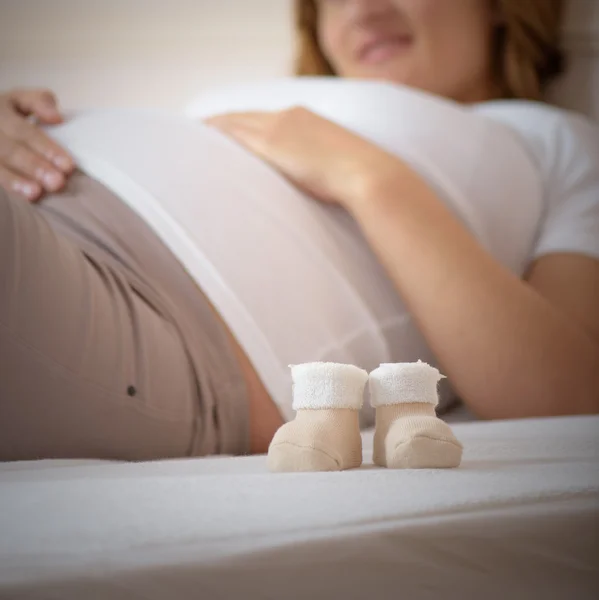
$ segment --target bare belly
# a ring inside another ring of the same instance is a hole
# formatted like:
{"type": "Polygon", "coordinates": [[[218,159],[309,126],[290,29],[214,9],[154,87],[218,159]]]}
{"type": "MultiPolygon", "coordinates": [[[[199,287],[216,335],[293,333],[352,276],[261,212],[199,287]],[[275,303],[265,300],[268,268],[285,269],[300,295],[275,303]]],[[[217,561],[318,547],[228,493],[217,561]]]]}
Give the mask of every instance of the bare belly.
{"type": "Polygon", "coordinates": [[[265,388],[261,380],[249,359],[229,328],[213,305],[211,304],[212,309],[216,317],[227,332],[247,386],[249,409],[250,443],[250,453],[255,454],[262,454],[267,452],[270,443],[276,431],[283,425],[284,421],[275,403],[265,388]]]}

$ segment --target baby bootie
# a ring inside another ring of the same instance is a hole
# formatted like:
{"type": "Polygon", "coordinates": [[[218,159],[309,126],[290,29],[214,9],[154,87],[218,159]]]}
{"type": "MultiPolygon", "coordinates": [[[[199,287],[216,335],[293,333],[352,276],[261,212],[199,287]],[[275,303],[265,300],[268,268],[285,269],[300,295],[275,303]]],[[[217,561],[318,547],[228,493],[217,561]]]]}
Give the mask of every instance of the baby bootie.
{"type": "Polygon", "coordinates": [[[383,364],[370,374],[369,387],[372,406],[376,409],[373,460],[376,465],[391,468],[454,468],[460,465],[462,454],[462,446],[446,423],[436,416],[435,408],[438,403],[438,383],[443,377],[438,370],[424,362],[412,363],[383,364]]]}
{"type": "Polygon", "coordinates": [[[356,366],[331,363],[307,363],[292,366],[293,396],[293,409],[297,411],[295,419],[283,425],[276,433],[270,445],[267,459],[269,469],[274,472],[316,471],[338,471],[360,467],[362,460],[362,443],[359,425],[359,412],[363,403],[363,395],[368,373],[356,366]]]}

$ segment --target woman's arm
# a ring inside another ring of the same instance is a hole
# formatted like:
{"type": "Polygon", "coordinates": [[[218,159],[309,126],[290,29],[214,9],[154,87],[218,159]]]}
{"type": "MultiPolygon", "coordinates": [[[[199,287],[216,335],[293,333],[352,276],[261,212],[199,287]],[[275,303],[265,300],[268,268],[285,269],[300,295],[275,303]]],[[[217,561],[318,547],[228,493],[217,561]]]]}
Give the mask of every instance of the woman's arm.
{"type": "Polygon", "coordinates": [[[507,418],[599,412],[599,261],[576,255],[543,257],[532,267],[527,283],[520,280],[491,257],[441,203],[430,188],[413,171],[397,162],[392,175],[373,175],[346,204],[362,228],[370,244],[381,260],[459,395],[472,410],[483,418],[507,418]]]}

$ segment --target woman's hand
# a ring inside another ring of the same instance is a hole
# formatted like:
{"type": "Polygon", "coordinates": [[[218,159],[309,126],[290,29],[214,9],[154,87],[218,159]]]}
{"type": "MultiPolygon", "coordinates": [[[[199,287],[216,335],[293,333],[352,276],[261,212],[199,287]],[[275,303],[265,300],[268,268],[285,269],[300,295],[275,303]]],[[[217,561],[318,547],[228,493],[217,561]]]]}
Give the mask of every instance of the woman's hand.
{"type": "Polygon", "coordinates": [[[47,136],[28,117],[34,117],[40,124],[57,124],[63,121],[53,94],[46,90],[14,90],[0,95],[0,186],[9,191],[16,192],[31,201],[37,200],[46,192],[55,192],[62,188],[74,167],[74,163],[69,154],[47,136]]]}
{"type": "Polygon", "coordinates": [[[321,200],[340,204],[351,210],[353,203],[365,198],[364,190],[374,177],[381,177],[386,173],[401,170],[401,161],[368,141],[304,108],[293,108],[279,112],[256,112],[228,114],[207,119],[207,123],[219,129],[268,162],[296,185],[321,200]]]}

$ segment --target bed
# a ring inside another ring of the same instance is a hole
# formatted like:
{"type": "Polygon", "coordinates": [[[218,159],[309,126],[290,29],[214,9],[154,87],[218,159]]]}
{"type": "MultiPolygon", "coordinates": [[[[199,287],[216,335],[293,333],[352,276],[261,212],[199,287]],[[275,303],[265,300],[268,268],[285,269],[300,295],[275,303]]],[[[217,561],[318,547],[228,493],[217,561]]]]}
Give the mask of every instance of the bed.
{"type": "Polygon", "coordinates": [[[590,599],[599,597],[599,416],[494,422],[465,422],[452,424],[466,451],[459,470],[392,471],[371,466],[372,432],[364,432],[364,466],[344,473],[269,474],[264,457],[214,458],[136,464],[58,460],[0,465],[0,599],[220,599],[241,597],[266,599],[333,598],[456,598],[590,599]]]}
{"type": "MultiPolygon", "coordinates": [[[[364,431],[364,467],[343,473],[268,474],[265,457],[225,457],[132,464],[91,461],[46,461],[0,464],[0,600],[160,600],[254,598],[279,600],[388,598],[427,599],[599,599],[599,416],[476,423],[458,412],[449,416],[465,450],[463,464],[458,470],[389,471],[371,466],[372,431],[364,431]]],[[[568,44],[574,56],[569,74],[553,92],[556,103],[599,117],[599,72],[598,63],[599,3],[590,0],[572,2],[568,44]]]]}

